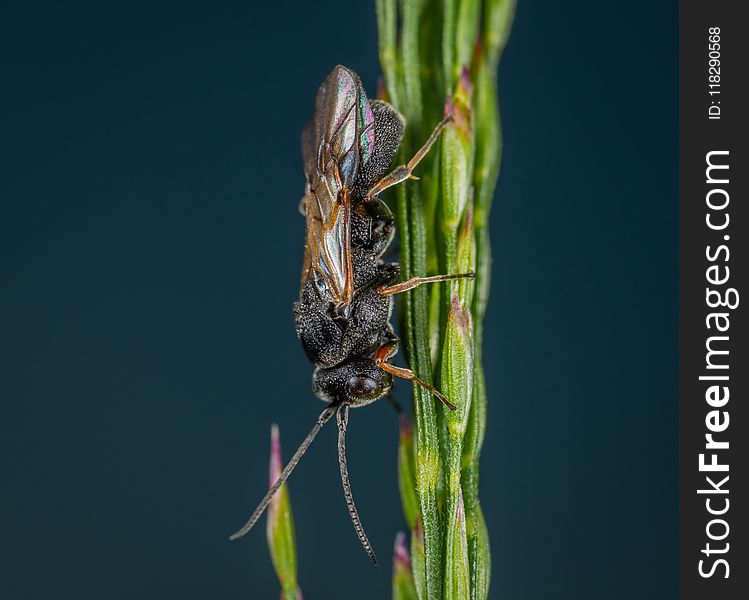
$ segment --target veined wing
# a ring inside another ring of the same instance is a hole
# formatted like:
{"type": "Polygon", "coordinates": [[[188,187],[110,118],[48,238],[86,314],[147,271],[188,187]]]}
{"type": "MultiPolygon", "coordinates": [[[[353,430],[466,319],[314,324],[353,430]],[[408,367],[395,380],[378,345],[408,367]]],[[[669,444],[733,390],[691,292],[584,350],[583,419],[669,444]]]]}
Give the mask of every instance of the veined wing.
{"type": "Polygon", "coordinates": [[[338,305],[350,304],[353,294],[353,269],[351,259],[350,221],[351,217],[351,188],[361,165],[368,163],[374,148],[374,118],[361,82],[356,74],[344,67],[337,66],[319,88],[313,121],[308,124],[302,135],[302,149],[307,182],[303,206],[307,221],[305,261],[302,272],[302,286],[311,278],[322,292],[338,305]]]}

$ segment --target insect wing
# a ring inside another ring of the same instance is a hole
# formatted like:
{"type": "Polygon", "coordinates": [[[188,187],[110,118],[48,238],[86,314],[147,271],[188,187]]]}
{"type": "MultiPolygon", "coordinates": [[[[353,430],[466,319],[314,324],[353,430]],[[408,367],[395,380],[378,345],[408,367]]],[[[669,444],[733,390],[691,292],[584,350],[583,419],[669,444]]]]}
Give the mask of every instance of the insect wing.
{"type": "Polygon", "coordinates": [[[338,65],[318,89],[314,119],[305,129],[302,136],[302,148],[307,184],[303,204],[307,222],[307,233],[305,259],[302,275],[302,286],[313,277],[321,292],[326,293],[338,304],[350,303],[353,293],[353,272],[350,247],[351,189],[361,166],[368,162],[374,150],[374,119],[370,105],[358,76],[347,68],[338,65]]]}

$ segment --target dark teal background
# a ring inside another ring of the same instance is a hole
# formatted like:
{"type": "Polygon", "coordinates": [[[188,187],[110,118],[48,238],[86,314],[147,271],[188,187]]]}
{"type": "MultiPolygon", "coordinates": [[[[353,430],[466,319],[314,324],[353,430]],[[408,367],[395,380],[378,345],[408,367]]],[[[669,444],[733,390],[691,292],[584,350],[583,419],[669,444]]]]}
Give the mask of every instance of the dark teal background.
{"type": "MultiPolygon", "coordinates": [[[[303,220],[296,208],[304,186],[298,140],[320,80],[339,61],[357,70],[372,93],[378,76],[374,9],[370,2],[275,2],[263,3],[29,3],[1,14],[0,355],[0,596],[4,599],[277,598],[278,589],[261,528],[241,542],[229,544],[226,537],[244,521],[266,487],[269,426],[278,421],[287,457],[311,425],[321,406],[310,392],[311,369],[296,339],[291,314],[302,255],[303,220]]],[[[495,256],[493,293],[486,325],[486,364],[491,403],[482,474],[482,500],[493,542],[492,599],[673,599],[677,580],[677,171],[677,4],[521,1],[499,77],[506,152],[492,223],[495,256]]],[[[349,463],[361,515],[383,564],[372,569],[352,532],[340,489],[332,430],[324,431],[290,483],[297,527],[301,584],[307,598],[389,598],[391,544],[402,522],[395,476],[397,425],[391,408],[385,403],[351,413],[349,463]]],[[[407,403],[410,386],[400,383],[397,395],[407,403]]]]}

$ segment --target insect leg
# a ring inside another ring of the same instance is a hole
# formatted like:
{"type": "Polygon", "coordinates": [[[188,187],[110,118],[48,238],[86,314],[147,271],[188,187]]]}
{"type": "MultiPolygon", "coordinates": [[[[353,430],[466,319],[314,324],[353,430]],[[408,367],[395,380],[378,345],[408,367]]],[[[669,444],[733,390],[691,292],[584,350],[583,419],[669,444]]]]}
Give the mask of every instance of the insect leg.
{"type": "Polygon", "coordinates": [[[402,182],[409,178],[413,178],[412,171],[426,155],[438,138],[445,126],[452,121],[452,116],[448,115],[436,126],[425,143],[405,165],[400,165],[373,185],[371,189],[367,192],[367,197],[372,198],[376,196],[387,188],[402,182]]]}
{"type": "Polygon", "coordinates": [[[229,539],[233,541],[242,537],[248,533],[256,523],[269,504],[271,500],[281,486],[291,474],[299,461],[305,453],[323,426],[328,422],[335,412],[335,407],[327,407],[320,415],[312,429],[297,450],[283,470],[279,477],[269,490],[246,523],[238,531],[231,535],[229,539]]]}
{"type": "Polygon", "coordinates": [[[375,355],[375,362],[381,368],[394,376],[411,381],[434,395],[452,411],[456,410],[456,406],[447,399],[442,393],[432,386],[417,378],[415,374],[409,369],[392,365],[386,361],[396,353],[398,347],[396,342],[391,342],[385,344],[378,349],[375,355]]]}
{"type": "Polygon", "coordinates": [[[472,278],[476,276],[472,271],[468,273],[430,276],[428,277],[415,277],[395,284],[379,287],[377,293],[382,296],[392,295],[404,292],[415,288],[422,284],[439,282],[464,278],[472,278]]]}
{"type": "Polygon", "coordinates": [[[346,457],[345,438],[348,421],[349,405],[345,402],[339,405],[336,415],[339,433],[338,434],[338,457],[341,479],[345,498],[349,514],[358,538],[365,551],[376,566],[377,560],[374,552],[364,530],[357,510],[354,501],[349,480],[346,457]]]}

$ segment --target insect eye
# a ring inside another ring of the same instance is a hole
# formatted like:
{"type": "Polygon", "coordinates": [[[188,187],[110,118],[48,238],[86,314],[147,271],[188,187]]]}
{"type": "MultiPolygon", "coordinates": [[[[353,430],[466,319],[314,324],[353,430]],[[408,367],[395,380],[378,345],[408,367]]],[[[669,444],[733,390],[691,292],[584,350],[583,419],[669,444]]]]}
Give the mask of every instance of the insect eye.
{"type": "Polygon", "coordinates": [[[373,378],[366,376],[353,376],[348,380],[347,385],[349,393],[354,396],[369,396],[375,393],[378,387],[378,383],[373,378]]]}

